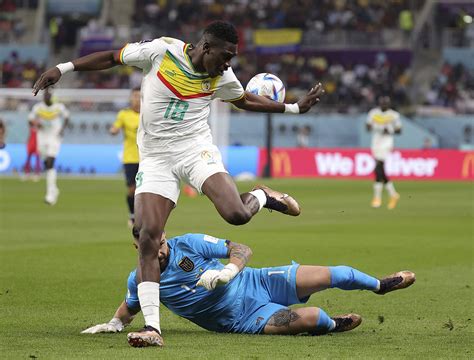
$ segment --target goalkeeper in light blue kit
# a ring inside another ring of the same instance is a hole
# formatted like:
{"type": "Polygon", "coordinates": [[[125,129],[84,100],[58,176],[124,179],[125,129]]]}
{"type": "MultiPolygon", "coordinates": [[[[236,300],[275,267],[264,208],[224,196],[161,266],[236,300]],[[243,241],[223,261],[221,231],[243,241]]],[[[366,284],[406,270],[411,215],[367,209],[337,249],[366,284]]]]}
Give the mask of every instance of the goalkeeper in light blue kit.
{"type": "MultiPolygon", "coordinates": [[[[306,333],[315,335],[352,330],[360,324],[362,320],[358,314],[351,314],[329,317],[323,310],[316,307],[289,308],[290,305],[305,303],[313,293],[329,288],[337,288],[345,290],[368,290],[381,294],[408,287],[415,282],[415,274],[409,271],[401,271],[380,280],[347,266],[308,266],[295,263],[291,265],[258,269],[245,266],[251,255],[250,247],[244,245],[202,234],[187,234],[167,240],[163,237],[158,258],[161,270],[160,299],[156,299],[174,313],[193,322],[201,327],[211,331],[229,333],[270,334],[288,335],[306,333]],[[224,266],[218,259],[229,258],[229,263],[224,266]]],[[[132,321],[134,317],[141,309],[137,294],[138,275],[135,269],[130,274],[128,280],[128,291],[125,299],[109,322],[88,328],[83,333],[119,332],[132,321]]],[[[147,346],[148,342],[144,341],[133,345],[138,347],[147,346]]]]}

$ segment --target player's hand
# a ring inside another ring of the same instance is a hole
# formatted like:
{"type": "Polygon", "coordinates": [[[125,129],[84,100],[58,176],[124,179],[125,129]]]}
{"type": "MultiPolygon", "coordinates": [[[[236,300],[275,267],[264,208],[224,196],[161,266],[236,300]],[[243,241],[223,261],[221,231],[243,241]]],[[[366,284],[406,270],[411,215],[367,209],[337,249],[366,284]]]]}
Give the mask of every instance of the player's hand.
{"type": "Polygon", "coordinates": [[[240,270],[237,265],[232,263],[228,263],[222,270],[208,270],[204,272],[201,276],[200,280],[198,281],[197,286],[203,286],[208,290],[212,290],[217,287],[225,285],[231,281],[239,272],[240,270]]]}
{"type": "Polygon", "coordinates": [[[61,73],[57,67],[49,68],[46,72],[42,73],[38,79],[33,86],[33,93],[35,97],[39,91],[44,89],[56,83],[61,77],[61,73]]]}
{"type": "Polygon", "coordinates": [[[311,107],[318,103],[320,100],[320,96],[322,96],[325,92],[321,83],[319,83],[314,87],[301,99],[297,102],[297,103],[299,107],[299,112],[301,113],[305,113],[309,111],[311,107]]]}
{"type": "Polygon", "coordinates": [[[115,333],[120,332],[122,331],[124,327],[122,323],[119,319],[114,318],[108,323],[100,324],[90,327],[86,329],[81,332],[83,334],[109,333],[115,333]]]}
{"type": "Polygon", "coordinates": [[[208,290],[208,291],[216,289],[215,288],[220,274],[220,270],[206,270],[201,276],[198,282],[197,282],[196,286],[201,286],[208,290]]]}

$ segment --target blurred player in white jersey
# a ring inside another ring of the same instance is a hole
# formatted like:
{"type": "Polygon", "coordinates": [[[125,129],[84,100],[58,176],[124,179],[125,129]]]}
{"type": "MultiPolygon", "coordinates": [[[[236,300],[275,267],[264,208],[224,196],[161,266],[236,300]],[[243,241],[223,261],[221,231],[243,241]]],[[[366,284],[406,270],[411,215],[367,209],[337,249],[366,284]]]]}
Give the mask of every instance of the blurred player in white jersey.
{"type": "Polygon", "coordinates": [[[160,247],[160,242],[166,222],[179,197],[180,182],[184,181],[203,193],[212,201],[221,217],[233,225],[245,224],[263,207],[296,217],[300,212],[299,205],[292,197],[264,186],[259,186],[248,192],[240,194],[233,180],[224,167],[219,149],[213,144],[211,132],[207,121],[210,110],[210,102],[215,98],[230,102],[240,109],[259,112],[276,113],[304,113],[317,103],[324,91],[320,83],[314,87],[295,104],[283,104],[245,91],[230,67],[231,59],[237,55],[238,34],[233,24],[217,20],[206,27],[198,44],[190,44],[176,39],[165,37],[128,44],[119,51],[106,51],[92,54],[68,63],[60,64],[41,75],[34,86],[34,93],[57,82],[64,73],[72,71],[101,70],[124,64],[138,67],[143,71],[141,113],[137,139],[140,157],[139,170],[136,177],[135,208],[135,227],[139,234],[139,270],[142,282],[138,286],[138,294],[146,325],[142,331],[129,334],[129,342],[133,347],[138,341],[157,346],[162,345],[159,317],[159,292],[160,270],[157,258],[160,247]]]}
{"type": "Polygon", "coordinates": [[[46,174],[46,189],[45,202],[50,205],[54,205],[57,201],[59,195],[59,191],[56,180],[57,176],[54,166],[55,160],[59,152],[64,131],[69,121],[69,112],[63,103],[53,103],[50,91],[46,89],[43,95],[43,101],[34,105],[29,115],[29,121],[38,128],[37,137],[37,144],[39,152],[44,161],[44,166],[46,174]]]}
{"type": "Polygon", "coordinates": [[[372,137],[371,150],[376,162],[375,171],[374,195],[371,204],[372,208],[379,208],[382,203],[382,192],[384,185],[390,197],[388,205],[388,209],[395,209],[400,196],[396,191],[394,185],[385,174],[384,163],[389,154],[392,152],[394,145],[394,134],[400,134],[402,126],[399,113],[390,108],[391,102],[389,96],[381,96],[379,99],[379,107],[373,109],[369,111],[366,123],[367,130],[372,132],[372,137]]]}

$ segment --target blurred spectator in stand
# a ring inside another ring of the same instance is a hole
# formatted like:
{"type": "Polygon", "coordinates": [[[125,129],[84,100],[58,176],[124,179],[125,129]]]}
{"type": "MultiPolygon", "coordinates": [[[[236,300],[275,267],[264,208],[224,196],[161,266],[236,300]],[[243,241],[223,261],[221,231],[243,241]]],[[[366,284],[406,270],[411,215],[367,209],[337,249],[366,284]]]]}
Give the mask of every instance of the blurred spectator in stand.
{"type": "Polygon", "coordinates": [[[4,122],[0,117],[0,149],[2,149],[6,147],[6,141],[5,143],[6,133],[6,127],[4,122]]]}
{"type": "Polygon", "coordinates": [[[427,137],[425,137],[423,141],[422,149],[425,150],[429,150],[433,148],[433,144],[431,140],[431,138],[427,137]]]}
{"type": "Polygon", "coordinates": [[[474,150],[474,142],[472,129],[471,125],[465,125],[462,134],[462,143],[458,147],[462,150],[474,150]]]}
{"type": "Polygon", "coordinates": [[[399,14],[399,29],[403,31],[405,44],[409,40],[414,24],[413,19],[413,15],[410,9],[403,9],[399,14]]]}
{"type": "Polygon", "coordinates": [[[308,125],[304,125],[297,130],[297,146],[300,147],[305,148],[309,146],[309,136],[311,132],[311,127],[308,125]]]}

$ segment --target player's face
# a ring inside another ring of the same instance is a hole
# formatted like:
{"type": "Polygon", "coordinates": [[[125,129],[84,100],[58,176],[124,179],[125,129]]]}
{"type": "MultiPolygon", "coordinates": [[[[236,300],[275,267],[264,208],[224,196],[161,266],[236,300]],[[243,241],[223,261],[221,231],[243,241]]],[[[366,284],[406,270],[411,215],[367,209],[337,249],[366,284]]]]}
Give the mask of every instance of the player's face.
{"type": "Polygon", "coordinates": [[[237,45],[229,42],[219,42],[218,45],[208,45],[204,50],[203,62],[203,66],[208,74],[212,78],[223,75],[224,71],[230,67],[230,60],[237,55],[237,45]]]}
{"type": "Polygon", "coordinates": [[[384,96],[379,99],[379,104],[380,108],[384,111],[390,108],[391,103],[390,102],[390,98],[386,96],[384,96]]]}
{"type": "Polygon", "coordinates": [[[51,94],[50,92],[45,90],[44,92],[43,99],[46,104],[51,104],[51,94]]]}

